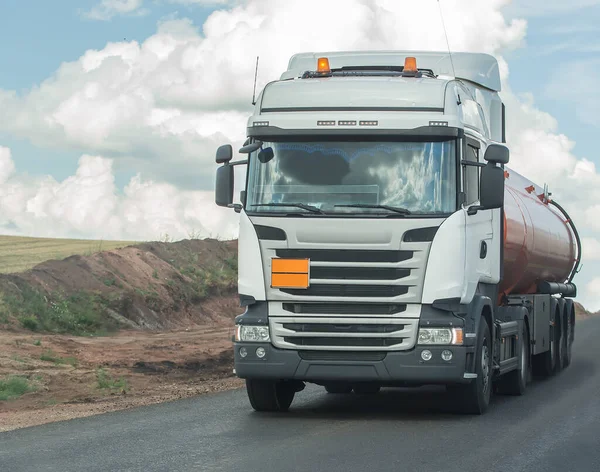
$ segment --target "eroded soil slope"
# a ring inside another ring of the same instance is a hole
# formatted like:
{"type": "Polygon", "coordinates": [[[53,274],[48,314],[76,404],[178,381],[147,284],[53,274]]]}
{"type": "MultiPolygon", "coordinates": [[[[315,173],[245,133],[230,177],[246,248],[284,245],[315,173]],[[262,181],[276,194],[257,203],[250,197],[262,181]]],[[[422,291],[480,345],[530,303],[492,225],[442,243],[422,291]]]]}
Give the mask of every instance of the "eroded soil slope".
{"type": "Polygon", "coordinates": [[[150,243],[84,256],[72,256],[60,261],[45,262],[26,272],[0,276],[0,383],[4,381],[4,393],[0,387],[0,431],[58,420],[180,398],[243,385],[233,374],[231,337],[234,317],[241,312],[236,292],[237,276],[237,241],[221,242],[213,240],[190,240],[174,243],[150,243]]]}

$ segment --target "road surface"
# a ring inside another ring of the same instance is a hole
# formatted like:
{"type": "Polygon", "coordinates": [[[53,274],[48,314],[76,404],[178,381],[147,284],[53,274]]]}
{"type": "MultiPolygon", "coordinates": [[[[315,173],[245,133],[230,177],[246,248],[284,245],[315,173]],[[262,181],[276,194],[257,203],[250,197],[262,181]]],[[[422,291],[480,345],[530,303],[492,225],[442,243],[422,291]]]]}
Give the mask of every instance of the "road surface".
{"type": "Polygon", "coordinates": [[[257,471],[261,472],[362,471],[416,471],[589,472],[600,471],[600,318],[578,321],[573,363],[568,369],[553,379],[532,384],[524,397],[496,397],[487,415],[475,417],[453,414],[446,408],[447,398],[443,390],[432,388],[413,390],[383,390],[379,395],[367,397],[327,395],[322,388],[310,386],[298,395],[288,415],[260,414],[251,411],[244,391],[235,391],[9,432],[0,434],[0,471],[257,471]]]}

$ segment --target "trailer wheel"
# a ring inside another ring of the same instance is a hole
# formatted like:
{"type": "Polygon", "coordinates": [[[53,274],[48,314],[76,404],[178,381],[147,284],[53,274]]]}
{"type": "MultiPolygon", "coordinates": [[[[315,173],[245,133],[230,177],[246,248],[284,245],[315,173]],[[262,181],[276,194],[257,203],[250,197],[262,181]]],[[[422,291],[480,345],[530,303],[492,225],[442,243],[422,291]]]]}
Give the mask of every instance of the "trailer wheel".
{"type": "Polygon", "coordinates": [[[563,327],[562,316],[559,312],[555,318],[554,341],[556,347],[555,351],[555,355],[554,368],[556,374],[563,370],[564,365],[563,363],[564,359],[565,347],[565,337],[563,333],[563,327]]]}
{"type": "Polygon", "coordinates": [[[492,388],[492,361],[493,349],[492,340],[489,327],[486,319],[482,316],[477,337],[477,347],[475,361],[475,371],[477,378],[472,380],[469,384],[453,385],[447,387],[453,396],[462,413],[479,415],[484,413],[488,409],[491,398],[492,388]]]}
{"type": "Polygon", "coordinates": [[[565,357],[564,366],[567,367],[571,364],[572,358],[572,350],[574,339],[575,322],[575,318],[573,308],[566,314],[566,337],[565,335],[567,344],[565,352],[565,357]]]}
{"type": "Polygon", "coordinates": [[[516,369],[501,377],[498,383],[498,393],[506,395],[512,395],[519,396],[524,394],[528,383],[530,379],[530,339],[527,327],[524,322],[521,335],[522,339],[520,357],[520,369],[516,369]]]}
{"type": "Polygon", "coordinates": [[[327,392],[331,394],[350,394],[352,391],[352,386],[348,384],[344,383],[329,383],[324,386],[327,392]]]}
{"type": "Polygon", "coordinates": [[[246,379],[246,385],[247,393],[250,403],[254,410],[259,411],[287,411],[289,408],[295,396],[296,390],[292,384],[284,381],[279,381],[256,379],[246,379]]]}
{"type": "MultiPolygon", "coordinates": [[[[557,356],[555,351],[557,350],[556,333],[558,330],[556,324],[550,330],[549,346],[548,350],[538,355],[534,356],[534,373],[543,377],[551,377],[556,371],[555,365],[557,356]]],[[[555,315],[555,320],[559,316],[555,315]]]]}

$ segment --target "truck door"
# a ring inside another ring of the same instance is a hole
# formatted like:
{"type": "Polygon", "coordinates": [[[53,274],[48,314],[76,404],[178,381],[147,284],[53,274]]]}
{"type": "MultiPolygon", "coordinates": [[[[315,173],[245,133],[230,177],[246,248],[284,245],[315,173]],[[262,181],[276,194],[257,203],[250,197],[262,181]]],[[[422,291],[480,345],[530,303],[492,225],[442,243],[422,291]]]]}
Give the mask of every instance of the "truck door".
{"type": "MultiPolygon", "coordinates": [[[[494,277],[493,270],[495,250],[493,246],[493,239],[492,210],[480,210],[475,215],[466,215],[466,246],[465,279],[467,283],[463,294],[463,298],[470,300],[475,292],[478,282],[490,282],[494,277]]],[[[480,192],[480,168],[475,166],[463,166],[463,191],[465,195],[464,208],[478,203],[480,192]]],[[[467,138],[465,145],[464,159],[473,162],[480,162],[480,145],[478,141],[467,138]]]]}

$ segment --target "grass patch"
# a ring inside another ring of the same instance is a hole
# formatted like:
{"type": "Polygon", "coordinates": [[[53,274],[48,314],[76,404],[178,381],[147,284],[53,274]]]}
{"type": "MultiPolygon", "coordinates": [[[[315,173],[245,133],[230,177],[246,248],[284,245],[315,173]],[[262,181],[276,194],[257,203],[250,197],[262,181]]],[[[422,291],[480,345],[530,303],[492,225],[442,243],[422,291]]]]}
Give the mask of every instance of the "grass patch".
{"type": "Polygon", "coordinates": [[[41,346],[41,344],[42,344],[40,339],[36,339],[35,341],[34,339],[33,345],[36,346],[41,346]]]}
{"type": "Polygon", "coordinates": [[[11,236],[0,236],[0,273],[13,273],[27,270],[42,262],[49,260],[59,260],[74,255],[90,255],[103,250],[110,250],[124,247],[137,243],[125,241],[109,241],[64,239],[38,238],[11,236]]]}
{"type": "Polygon", "coordinates": [[[5,401],[17,398],[27,393],[35,390],[35,389],[26,378],[18,376],[10,376],[0,379],[0,401],[5,401]]]}
{"type": "Polygon", "coordinates": [[[127,381],[122,376],[118,379],[113,378],[106,370],[102,368],[98,368],[96,372],[97,382],[98,388],[103,389],[127,391],[129,388],[127,381]]]}
{"type": "Polygon", "coordinates": [[[40,356],[40,360],[47,362],[52,362],[58,365],[63,364],[68,364],[74,367],[78,367],[78,360],[74,357],[67,357],[63,358],[57,355],[53,350],[47,350],[40,356]]]}
{"type": "Polygon", "coordinates": [[[82,292],[67,296],[59,294],[54,294],[50,296],[46,296],[29,286],[25,286],[17,293],[4,294],[3,305],[10,315],[17,319],[25,329],[33,331],[40,331],[65,334],[82,335],[96,335],[112,331],[117,328],[115,322],[105,315],[105,308],[100,298],[93,293],[82,292]]]}

